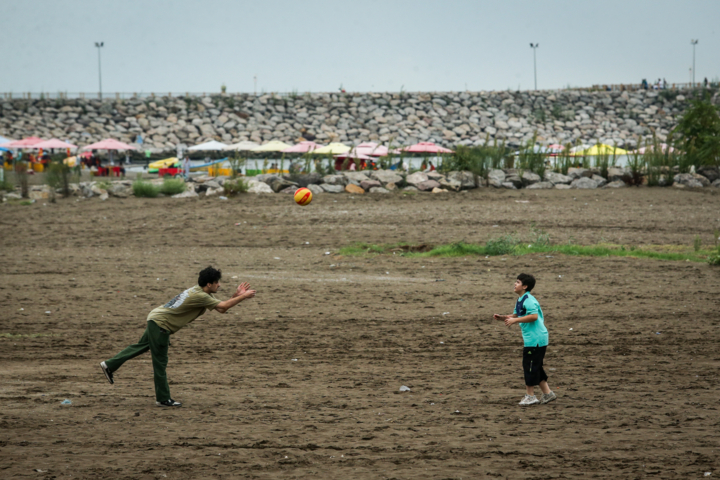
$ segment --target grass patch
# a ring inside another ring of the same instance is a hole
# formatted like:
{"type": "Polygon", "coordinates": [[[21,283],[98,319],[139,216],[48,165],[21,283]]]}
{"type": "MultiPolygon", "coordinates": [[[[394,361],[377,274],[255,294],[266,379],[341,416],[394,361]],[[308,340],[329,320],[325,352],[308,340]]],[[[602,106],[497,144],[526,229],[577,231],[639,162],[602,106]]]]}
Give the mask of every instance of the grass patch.
{"type": "Polygon", "coordinates": [[[229,179],[224,182],[223,187],[225,194],[230,196],[239,194],[243,193],[247,193],[249,187],[247,183],[244,178],[238,178],[234,179],[229,179]]]}
{"type": "Polygon", "coordinates": [[[134,182],[132,186],[134,195],[137,197],[142,197],[153,198],[157,197],[161,190],[156,186],[149,182],[138,179],[134,182]]]}
{"type": "Polygon", "coordinates": [[[473,244],[461,242],[446,245],[432,246],[414,246],[406,244],[381,245],[360,243],[341,248],[338,253],[342,255],[387,254],[397,254],[408,257],[442,257],[479,256],[525,255],[538,253],[593,257],[623,257],[644,258],[668,261],[680,261],[707,262],[712,255],[720,255],[713,250],[701,250],[690,252],[678,252],[676,247],[651,245],[641,247],[607,244],[590,245],[586,246],[574,244],[553,245],[541,244],[519,244],[511,235],[488,241],[486,245],[473,244]]]}
{"type": "Polygon", "coordinates": [[[184,180],[180,178],[168,178],[163,180],[163,184],[159,187],[159,192],[165,195],[174,195],[182,193],[186,191],[186,184],[184,180]]]}

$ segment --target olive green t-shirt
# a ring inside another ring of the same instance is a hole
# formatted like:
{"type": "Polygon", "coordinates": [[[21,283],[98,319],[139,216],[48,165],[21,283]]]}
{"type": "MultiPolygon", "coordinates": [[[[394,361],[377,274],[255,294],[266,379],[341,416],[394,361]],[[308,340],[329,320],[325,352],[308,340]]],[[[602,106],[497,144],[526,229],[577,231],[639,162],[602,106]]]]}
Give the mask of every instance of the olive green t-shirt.
{"type": "Polygon", "coordinates": [[[163,306],[156,308],[149,313],[147,320],[154,321],[157,325],[173,334],[209,310],[213,310],[221,301],[217,299],[211,294],[205,293],[200,286],[197,285],[186,290],[175,297],[163,306]]]}

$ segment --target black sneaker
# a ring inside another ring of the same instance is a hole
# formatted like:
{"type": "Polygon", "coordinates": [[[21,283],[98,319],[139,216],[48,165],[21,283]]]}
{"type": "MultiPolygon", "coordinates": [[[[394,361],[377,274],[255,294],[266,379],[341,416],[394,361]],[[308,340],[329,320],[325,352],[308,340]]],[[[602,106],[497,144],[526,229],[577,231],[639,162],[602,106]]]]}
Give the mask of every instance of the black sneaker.
{"type": "Polygon", "coordinates": [[[104,361],[100,363],[101,368],[106,378],[110,384],[114,384],[113,374],[112,373],[109,369],[104,361]]]}
{"type": "Polygon", "coordinates": [[[182,402],[177,402],[171,399],[170,399],[160,402],[156,402],[156,405],[162,407],[178,407],[182,406],[182,402]]]}

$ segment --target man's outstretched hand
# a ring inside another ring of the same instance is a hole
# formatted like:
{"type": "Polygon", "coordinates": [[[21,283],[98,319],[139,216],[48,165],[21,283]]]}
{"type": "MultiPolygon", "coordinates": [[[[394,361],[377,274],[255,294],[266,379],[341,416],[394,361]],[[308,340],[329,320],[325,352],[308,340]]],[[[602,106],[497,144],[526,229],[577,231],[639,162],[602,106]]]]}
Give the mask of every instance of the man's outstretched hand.
{"type": "Polygon", "coordinates": [[[252,298],[255,296],[256,292],[255,290],[250,290],[250,284],[246,282],[242,282],[238,287],[236,291],[235,296],[241,296],[244,298],[252,298]]]}

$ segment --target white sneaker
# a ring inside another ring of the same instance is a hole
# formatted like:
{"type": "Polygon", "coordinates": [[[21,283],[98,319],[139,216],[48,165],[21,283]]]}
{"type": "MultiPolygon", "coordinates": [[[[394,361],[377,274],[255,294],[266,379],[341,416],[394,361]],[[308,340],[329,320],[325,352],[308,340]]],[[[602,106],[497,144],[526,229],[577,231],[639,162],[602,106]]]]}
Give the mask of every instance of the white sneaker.
{"type": "Polygon", "coordinates": [[[535,395],[528,395],[526,394],[523,399],[519,402],[519,405],[524,406],[539,404],[540,402],[535,395]]]}

